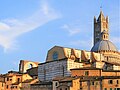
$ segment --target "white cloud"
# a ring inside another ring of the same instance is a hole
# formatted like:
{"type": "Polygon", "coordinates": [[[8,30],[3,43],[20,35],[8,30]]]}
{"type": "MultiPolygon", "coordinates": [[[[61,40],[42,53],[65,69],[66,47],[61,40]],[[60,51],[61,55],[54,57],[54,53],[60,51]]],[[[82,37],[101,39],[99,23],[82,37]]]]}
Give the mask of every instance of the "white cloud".
{"type": "Polygon", "coordinates": [[[80,31],[80,29],[76,27],[65,24],[61,27],[61,28],[67,31],[68,32],[70,36],[72,36],[79,33],[80,31]]]}
{"type": "Polygon", "coordinates": [[[49,22],[50,21],[51,21],[60,17],[60,14],[57,12],[51,7],[49,5],[47,2],[45,2],[40,5],[41,7],[34,13],[30,16],[25,19],[21,20],[17,19],[12,18],[14,19],[9,19],[1,20],[0,23],[0,47],[1,45],[4,49],[4,51],[7,51],[11,49],[14,50],[12,49],[16,48],[17,37],[21,36],[23,34],[31,31],[34,30],[39,27],[49,22]]]}
{"type": "Polygon", "coordinates": [[[11,28],[9,26],[5,24],[0,22],[0,30],[7,30],[11,28]]]}

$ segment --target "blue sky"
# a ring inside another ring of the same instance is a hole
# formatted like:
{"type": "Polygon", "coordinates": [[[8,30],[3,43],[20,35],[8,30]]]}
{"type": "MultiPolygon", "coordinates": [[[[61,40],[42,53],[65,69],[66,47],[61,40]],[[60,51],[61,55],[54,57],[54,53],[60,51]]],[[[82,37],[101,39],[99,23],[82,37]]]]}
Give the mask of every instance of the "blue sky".
{"type": "Polygon", "coordinates": [[[0,73],[5,73],[9,70],[18,70],[18,65],[20,60],[29,60],[33,61],[44,62],[46,58],[47,52],[49,49],[56,45],[61,46],[75,48],[89,51],[93,45],[92,41],[93,37],[93,18],[94,16],[98,17],[100,10],[101,4],[102,6],[102,10],[105,16],[109,16],[109,21],[110,39],[117,47],[119,51],[120,49],[120,0],[67,0],[0,0],[0,64],[0,73]]]}

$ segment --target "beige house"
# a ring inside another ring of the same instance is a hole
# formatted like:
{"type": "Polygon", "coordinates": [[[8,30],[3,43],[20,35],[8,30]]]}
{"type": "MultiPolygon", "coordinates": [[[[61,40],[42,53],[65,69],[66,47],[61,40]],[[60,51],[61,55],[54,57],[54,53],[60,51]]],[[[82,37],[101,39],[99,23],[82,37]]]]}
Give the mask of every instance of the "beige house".
{"type": "Polygon", "coordinates": [[[78,69],[73,69],[71,70],[72,76],[73,77],[79,77],[80,79],[80,84],[81,86],[80,85],[81,90],[119,90],[120,88],[120,69],[119,71],[111,70],[107,71],[109,70],[105,70],[94,68],[76,68],[78,69]]]}
{"type": "Polygon", "coordinates": [[[78,77],[57,77],[53,79],[53,89],[51,90],[79,90],[80,88],[80,83],[79,85],[80,78],[78,77]]]}
{"type": "Polygon", "coordinates": [[[39,79],[28,79],[24,81],[21,83],[22,86],[20,90],[31,90],[31,84],[33,84],[39,81],[37,80],[39,79]]]}
{"type": "Polygon", "coordinates": [[[0,90],[5,90],[5,85],[4,76],[2,75],[0,75],[0,90]]]}
{"type": "Polygon", "coordinates": [[[37,76],[38,74],[37,73],[38,69],[37,68],[38,62],[34,62],[25,60],[26,61],[22,60],[21,60],[19,65],[20,67],[19,66],[19,71],[9,71],[8,73],[1,75],[0,76],[0,90],[30,90],[30,84],[36,83],[38,80],[38,76],[37,76]],[[31,66],[33,67],[28,67],[31,66]]]}
{"type": "Polygon", "coordinates": [[[17,72],[9,71],[11,72],[8,72],[5,76],[5,90],[12,90],[10,89],[15,90],[21,90],[22,84],[21,83],[28,79],[32,79],[32,77],[27,74],[21,74],[17,72]]]}
{"type": "Polygon", "coordinates": [[[120,76],[120,70],[104,70],[99,68],[89,67],[84,67],[86,68],[81,68],[71,69],[71,76],[120,76]]]}

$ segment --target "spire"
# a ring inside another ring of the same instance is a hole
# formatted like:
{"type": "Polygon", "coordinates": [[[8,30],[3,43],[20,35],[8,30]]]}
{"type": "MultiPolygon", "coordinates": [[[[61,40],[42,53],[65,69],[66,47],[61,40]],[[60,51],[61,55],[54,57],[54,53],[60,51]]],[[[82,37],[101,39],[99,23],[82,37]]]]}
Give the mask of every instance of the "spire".
{"type": "Polygon", "coordinates": [[[100,12],[99,18],[98,16],[98,21],[101,21],[105,19],[102,9],[100,12]]]}

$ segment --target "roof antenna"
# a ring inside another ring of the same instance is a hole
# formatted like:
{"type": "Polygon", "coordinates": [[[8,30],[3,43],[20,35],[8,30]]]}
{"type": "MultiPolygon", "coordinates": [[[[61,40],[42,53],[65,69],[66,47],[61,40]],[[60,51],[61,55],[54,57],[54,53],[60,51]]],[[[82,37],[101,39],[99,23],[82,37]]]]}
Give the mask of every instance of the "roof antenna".
{"type": "Polygon", "coordinates": [[[100,11],[102,11],[102,2],[101,0],[100,11]]]}
{"type": "Polygon", "coordinates": [[[100,9],[102,12],[102,6],[101,4],[100,9]]]}
{"type": "Polygon", "coordinates": [[[102,4],[100,7],[100,11],[102,12],[102,4]]]}

